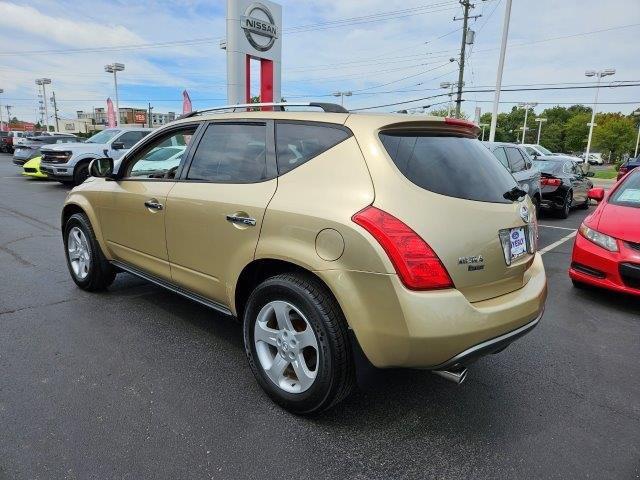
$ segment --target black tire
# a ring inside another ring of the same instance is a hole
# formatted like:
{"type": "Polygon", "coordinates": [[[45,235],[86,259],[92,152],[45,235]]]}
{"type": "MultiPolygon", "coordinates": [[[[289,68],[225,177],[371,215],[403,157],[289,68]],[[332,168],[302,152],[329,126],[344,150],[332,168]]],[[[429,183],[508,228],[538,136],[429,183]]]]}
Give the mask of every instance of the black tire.
{"type": "Polygon", "coordinates": [[[559,218],[565,219],[569,217],[572,202],[573,198],[572,192],[570,190],[565,197],[564,202],[562,208],[557,211],[557,214],[559,218]]]}
{"type": "Polygon", "coordinates": [[[76,186],[82,184],[89,176],[89,162],[85,161],[85,162],[80,163],[76,166],[74,170],[73,183],[76,186]]]}
{"type": "Polygon", "coordinates": [[[345,318],[337,302],[325,285],[311,275],[292,273],[274,276],[261,283],[251,294],[244,309],[243,322],[244,344],[249,363],[255,377],[262,388],[273,401],[290,412],[297,414],[311,414],[328,409],[349,395],[355,384],[355,370],[345,318]],[[285,301],[297,308],[306,318],[315,335],[318,347],[315,379],[308,389],[299,393],[288,393],[268,377],[259,359],[254,340],[254,329],[258,314],[264,306],[273,301],[285,301]]]}
{"type": "Polygon", "coordinates": [[[78,213],[71,216],[65,224],[63,236],[65,257],[70,274],[77,286],[86,291],[97,291],[104,290],[113,283],[117,272],[105,258],[97,241],[88,217],[83,213],[78,213]],[[74,271],[70,260],[68,247],[69,243],[69,233],[75,227],[79,228],[86,238],[89,252],[88,272],[84,278],[80,278],[74,271]]]}

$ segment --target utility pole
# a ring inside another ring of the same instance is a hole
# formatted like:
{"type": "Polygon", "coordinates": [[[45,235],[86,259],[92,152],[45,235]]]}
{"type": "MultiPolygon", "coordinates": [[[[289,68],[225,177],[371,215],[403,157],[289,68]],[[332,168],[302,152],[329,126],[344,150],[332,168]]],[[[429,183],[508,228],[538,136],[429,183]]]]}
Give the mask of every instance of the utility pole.
{"type": "Polygon", "coordinates": [[[470,32],[469,38],[469,44],[473,43],[474,32],[468,31],[468,19],[476,19],[482,16],[481,15],[469,16],[469,9],[476,7],[468,0],[459,0],[459,3],[463,6],[464,12],[463,18],[454,18],[454,21],[463,20],[463,28],[459,65],[459,73],[457,85],[456,114],[456,118],[460,118],[461,105],[462,99],[462,93],[464,74],[465,56],[466,46],[468,42],[467,36],[470,32]]]}
{"type": "Polygon", "coordinates": [[[52,95],[51,100],[53,104],[54,114],[55,123],[56,127],[56,132],[59,132],[59,119],[57,105],[56,101],[55,92],[52,92],[52,95]]]}
{"type": "Polygon", "coordinates": [[[149,101],[148,106],[148,127],[151,128],[152,128],[152,112],[153,108],[149,101]]]}
{"type": "MultiPolygon", "coordinates": [[[[13,108],[13,106],[9,105],[5,105],[5,106],[7,113],[7,125],[10,126],[11,120],[11,108],[13,108]]],[[[10,129],[9,127],[8,129],[10,129]]]]}
{"type": "Polygon", "coordinates": [[[537,142],[538,146],[540,144],[541,134],[542,123],[547,121],[547,118],[543,118],[539,117],[534,120],[539,123],[538,129],[537,142]]]}

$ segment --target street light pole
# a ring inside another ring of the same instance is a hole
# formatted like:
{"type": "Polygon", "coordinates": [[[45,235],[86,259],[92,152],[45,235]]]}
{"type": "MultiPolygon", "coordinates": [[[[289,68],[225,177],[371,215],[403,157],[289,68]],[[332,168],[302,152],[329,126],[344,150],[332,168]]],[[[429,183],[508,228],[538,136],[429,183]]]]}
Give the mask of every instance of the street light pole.
{"type": "Polygon", "coordinates": [[[48,106],[46,92],[46,85],[51,83],[51,79],[47,78],[41,78],[35,80],[36,85],[42,86],[43,97],[45,112],[45,121],[47,134],[49,132],[50,124],[49,125],[48,106]]]}
{"type": "Polygon", "coordinates": [[[506,51],[510,19],[512,0],[506,0],[505,13],[503,24],[503,29],[501,45],[498,68],[497,72],[496,87],[494,95],[489,141],[493,142],[495,138],[495,134],[497,123],[497,119],[500,96],[501,87],[506,51]]]}
{"type": "MultiPolygon", "coordinates": [[[[638,150],[640,142],[640,121],[638,127],[638,132],[635,149],[634,155],[634,159],[638,157],[638,150]]],[[[640,116],[640,109],[638,109],[633,112],[633,115],[638,116],[640,116]]],[[[1,89],[0,92],[1,94],[1,89]]]]}
{"type": "Polygon", "coordinates": [[[538,105],[535,101],[530,103],[519,103],[518,106],[524,108],[525,110],[525,115],[524,122],[522,139],[520,143],[524,144],[525,142],[526,132],[527,128],[528,108],[533,108],[538,105]]]}
{"type": "Polygon", "coordinates": [[[105,71],[109,73],[113,73],[115,93],[116,105],[116,126],[120,125],[120,119],[119,100],[117,80],[117,71],[124,71],[125,65],[121,63],[113,63],[107,65],[104,67],[105,71]]]}
{"type": "Polygon", "coordinates": [[[485,137],[485,127],[490,125],[485,123],[480,123],[479,126],[481,127],[482,131],[481,137],[481,141],[484,141],[485,137]]]}
{"type": "Polygon", "coordinates": [[[591,119],[587,145],[585,155],[585,162],[588,162],[591,144],[592,139],[593,129],[595,125],[595,114],[596,114],[599,90],[601,79],[606,76],[613,75],[616,73],[616,69],[607,69],[600,71],[587,70],[584,75],[588,77],[597,76],[597,82],[595,98],[594,103],[592,110],[592,114],[591,119]]]}
{"type": "Polygon", "coordinates": [[[547,121],[547,118],[543,118],[539,117],[534,120],[539,123],[537,139],[537,144],[540,144],[541,132],[542,123],[547,121]]]}

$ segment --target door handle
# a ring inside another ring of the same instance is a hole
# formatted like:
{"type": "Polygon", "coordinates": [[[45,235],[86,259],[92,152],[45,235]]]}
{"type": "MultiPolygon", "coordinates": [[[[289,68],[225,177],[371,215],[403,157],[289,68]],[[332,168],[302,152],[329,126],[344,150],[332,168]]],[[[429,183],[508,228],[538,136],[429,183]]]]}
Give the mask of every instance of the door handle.
{"type": "Polygon", "coordinates": [[[144,202],[145,207],[155,210],[162,210],[164,206],[155,200],[149,200],[144,202]]]}
{"type": "Polygon", "coordinates": [[[230,215],[226,215],[227,222],[228,221],[232,223],[245,225],[250,226],[254,226],[256,225],[256,221],[254,218],[235,215],[229,214],[230,215]]]}

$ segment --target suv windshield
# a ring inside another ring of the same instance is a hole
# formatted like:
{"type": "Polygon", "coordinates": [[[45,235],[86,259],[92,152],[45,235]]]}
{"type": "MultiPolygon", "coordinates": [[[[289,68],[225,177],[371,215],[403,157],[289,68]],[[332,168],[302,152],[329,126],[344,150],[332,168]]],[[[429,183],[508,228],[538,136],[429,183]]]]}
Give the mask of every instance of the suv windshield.
{"type": "Polygon", "coordinates": [[[104,130],[94,135],[85,141],[85,143],[89,143],[102,144],[109,142],[115,136],[120,133],[120,130],[114,129],[104,130]]]}
{"type": "Polygon", "coordinates": [[[634,174],[629,174],[623,182],[613,194],[609,200],[609,203],[616,205],[640,208],[640,174],[636,173],[634,174]]]}
{"type": "Polygon", "coordinates": [[[420,187],[438,194],[464,199],[497,203],[511,203],[503,195],[518,186],[513,177],[490,151],[476,139],[447,136],[437,136],[427,133],[405,132],[380,132],[380,138],[389,155],[406,178],[420,187]]]}

